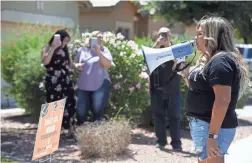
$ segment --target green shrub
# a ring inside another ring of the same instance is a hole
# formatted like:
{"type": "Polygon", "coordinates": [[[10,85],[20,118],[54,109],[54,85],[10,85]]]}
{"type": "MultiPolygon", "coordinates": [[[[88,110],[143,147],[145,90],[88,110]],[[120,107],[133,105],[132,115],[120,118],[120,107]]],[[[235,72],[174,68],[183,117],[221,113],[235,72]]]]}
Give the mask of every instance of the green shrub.
{"type": "Polygon", "coordinates": [[[14,161],[11,159],[5,157],[1,157],[1,163],[19,163],[15,161],[14,161]]]}
{"type": "Polygon", "coordinates": [[[24,56],[17,61],[16,64],[17,68],[15,73],[13,77],[13,83],[12,88],[15,89],[14,92],[14,96],[17,101],[22,107],[27,109],[25,110],[33,113],[37,115],[40,111],[41,106],[45,101],[45,92],[43,88],[44,82],[43,83],[43,78],[45,74],[44,68],[41,64],[41,60],[40,53],[39,49],[30,49],[28,54],[24,56]]]}
{"type": "Polygon", "coordinates": [[[45,26],[36,25],[30,26],[25,25],[18,31],[14,31],[16,37],[13,37],[1,47],[2,49],[1,64],[2,78],[11,86],[9,92],[11,97],[14,97],[19,106],[26,109],[27,111],[35,113],[39,113],[40,111],[41,104],[44,103],[44,90],[38,87],[42,85],[44,73],[44,69],[41,66],[41,51],[44,45],[46,44],[53,33],[53,31],[45,26]]]}
{"type": "Polygon", "coordinates": [[[153,43],[151,37],[145,37],[141,38],[135,37],[134,40],[137,45],[139,45],[139,47],[143,45],[145,46],[152,47],[153,43]]]}

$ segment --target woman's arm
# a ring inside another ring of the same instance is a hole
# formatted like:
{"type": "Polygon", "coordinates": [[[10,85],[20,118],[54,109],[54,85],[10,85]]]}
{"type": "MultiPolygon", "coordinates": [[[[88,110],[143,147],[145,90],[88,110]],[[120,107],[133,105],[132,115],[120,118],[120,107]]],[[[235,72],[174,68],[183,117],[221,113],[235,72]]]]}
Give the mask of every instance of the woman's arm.
{"type": "Polygon", "coordinates": [[[70,63],[71,67],[73,70],[77,70],[82,71],[83,70],[83,66],[82,65],[84,64],[80,63],[79,63],[75,61],[74,61],[71,59],[70,58],[70,63]]]}
{"type": "MultiPolygon", "coordinates": [[[[223,121],[225,117],[229,104],[231,100],[231,86],[221,85],[214,85],[213,88],[215,96],[214,104],[213,105],[211,121],[210,120],[209,134],[219,135],[218,134],[220,129],[223,121]]],[[[215,138],[208,138],[207,141],[207,152],[209,157],[214,158],[220,154],[222,152],[218,146],[217,141],[215,138]]]]}
{"type": "Polygon", "coordinates": [[[73,70],[75,67],[74,63],[70,54],[69,53],[69,58],[70,66],[73,70]]]}
{"type": "MultiPolygon", "coordinates": [[[[104,56],[103,52],[101,52],[101,50],[99,46],[98,47],[97,45],[95,49],[97,54],[100,58],[100,62],[103,66],[106,70],[107,69],[111,67],[112,65],[112,61],[104,56]]],[[[109,50],[108,52],[104,52],[106,53],[110,53],[109,50]]],[[[111,54],[110,55],[111,57],[111,54]]]]}
{"type": "Polygon", "coordinates": [[[42,61],[44,65],[48,65],[51,61],[54,51],[60,46],[61,46],[61,42],[60,40],[56,41],[58,40],[53,40],[52,44],[51,45],[47,45],[43,48],[42,52],[41,56],[42,54],[42,61]]]}
{"type": "Polygon", "coordinates": [[[77,70],[82,71],[83,69],[82,63],[79,63],[80,53],[82,49],[83,48],[81,48],[77,50],[76,53],[74,60],[73,62],[72,60],[72,65],[75,70],[77,70]]]}
{"type": "MultiPolygon", "coordinates": [[[[227,111],[231,100],[231,96],[233,80],[235,75],[235,71],[232,65],[236,65],[235,64],[231,64],[230,60],[225,57],[219,56],[220,57],[217,56],[212,60],[206,68],[205,75],[206,78],[209,84],[213,89],[215,97],[212,110],[210,123],[209,130],[209,135],[212,134],[217,135],[218,135],[219,131],[221,127],[227,111]]],[[[214,157],[218,156],[221,152],[220,148],[218,146],[217,139],[213,137],[212,138],[213,135],[212,136],[207,139],[207,149],[208,157],[214,157]]]]}
{"type": "Polygon", "coordinates": [[[43,48],[41,55],[42,57],[42,62],[44,65],[48,65],[51,61],[53,54],[55,50],[55,48],[51,46],[47,45],[43,48]]]}
{"type": "Polygon", "coordinates": [[[218,134],[219,130],[220,129],[225,116],[230,102],[231,100],[231,88],[232,87],[228,86],[217,85],[213,87],[214,92],[215,96],[215,100],[213,105],[212,116],[210,124],[209,133],[218,134]]]}

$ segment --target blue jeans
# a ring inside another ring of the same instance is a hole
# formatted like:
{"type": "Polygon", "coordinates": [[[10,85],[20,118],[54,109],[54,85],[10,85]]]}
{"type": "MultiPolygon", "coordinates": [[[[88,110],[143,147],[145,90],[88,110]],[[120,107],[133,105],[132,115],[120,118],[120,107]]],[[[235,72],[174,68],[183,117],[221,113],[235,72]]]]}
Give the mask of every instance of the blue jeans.
{"type": "Polygon", "coordinates": [[[171,139],[171,144],[173,148],[176,148],[181,147],[181,130],[180,132],[181,126],[180,114],[181,110],[181,97],[180,92],[175,93],[164,100],[160,95],[158,92],[151,92],[151,107],[153,116],[155,132],[157,139],[157,143],[160,145],[164,146],[167,144],[166,125],[166,120],[165,122],[166,116],[167,116],[169,120],[170,131],[171,139]]]}
{"type": "MultiPolygon", "coordinates": [[[[194,144],[194,150],[197,152],[199,160],[203,160],[207,158],[207,151],[206,146],[208,137],[209,129],[209,123],[202,120],[196,119],[190,119],[189,122],[191,136],[193,140],[194,144]]],[[[217,142],[219,147],[221,151],[221,156],[224,156],[226,153],[230,145],[234,138],[236,132],[236,128],[221,128],[219,131],[218,135],[218,139],[217,142]]]]}
{"type": "Polygon", "coordinates": [[[102,85],[98,90],[94,91],[86,91],[78,89],[77,92],[77,112],[78,120],[80,124],[85,122],[86,121],[87,121],[88,110],[91,109],[95,121],[98,120],[102,120],[104,117],[104,111],[109,99],[110,83],[109,81],[105,79],[102,85]]]}

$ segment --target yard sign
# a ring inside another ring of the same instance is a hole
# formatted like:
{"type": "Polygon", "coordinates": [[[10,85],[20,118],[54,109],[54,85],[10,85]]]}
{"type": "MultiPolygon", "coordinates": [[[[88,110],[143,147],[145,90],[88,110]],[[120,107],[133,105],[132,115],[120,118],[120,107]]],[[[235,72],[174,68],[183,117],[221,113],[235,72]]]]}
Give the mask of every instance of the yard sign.
{"type": "Polygon", "coordinates": [[[35,160],[47,155],[51,154],[58,149],[61,130],[61,128],[63,116],[66,100],[66,98],[64,99],[53,102],[44,104],[41,106],[41,110],[40,115],[38,127],[36,137],[33,154],[32,160],[35,160]]]}

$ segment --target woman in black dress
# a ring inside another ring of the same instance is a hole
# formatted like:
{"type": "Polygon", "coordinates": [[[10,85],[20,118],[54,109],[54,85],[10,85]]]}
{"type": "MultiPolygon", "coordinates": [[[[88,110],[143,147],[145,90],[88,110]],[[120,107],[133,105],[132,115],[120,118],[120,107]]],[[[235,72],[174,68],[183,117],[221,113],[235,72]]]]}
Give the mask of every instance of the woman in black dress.
{"type": "Polygon", "coordinates": [[[66,101],[64,115],[62,125],[65,129],[70,129],[72,118],[75,112],[75,104],[74,91],[72,79],[73,75],[72,64],[72,60],[69,54],[68,50],[67,45],[70,40],[70,37],[66,30],[58,30],[55,34],[60,35],[60,41],[55,39],[53,35],[49,42],[43,49],[42,54],[42,61],[46,68],[45,84],[46,90],[46,99],[47,103],[53,102],[61,99],[66,98],[66,101]]]}

